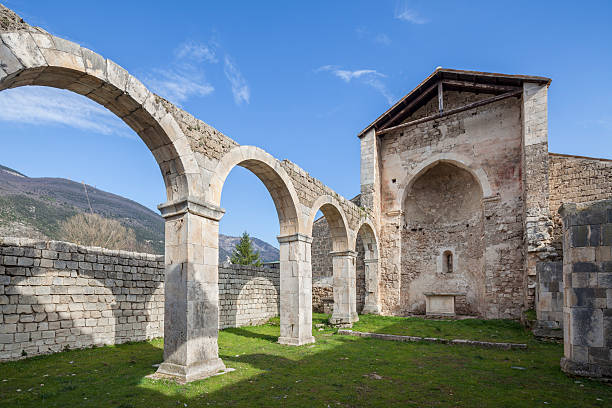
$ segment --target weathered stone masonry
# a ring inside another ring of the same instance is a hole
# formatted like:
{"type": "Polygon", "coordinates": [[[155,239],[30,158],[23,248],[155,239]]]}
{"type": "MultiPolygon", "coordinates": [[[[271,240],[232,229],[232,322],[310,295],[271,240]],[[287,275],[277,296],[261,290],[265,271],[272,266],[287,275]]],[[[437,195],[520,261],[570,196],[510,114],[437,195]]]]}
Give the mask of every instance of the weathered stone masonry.
{"type": "MultiPolygon", "coordinates": [[[[289,345],[312,343],[312,275],[310,263],[311,230],[315,215],[319,208],[334,220],[334,282],[338,287],[333,294],[339,296],[334,305],[335,319],[344,324],[356,320],[354,284],[355,272],[355,237],[362,224],[376,225],[359,208],[330,189],[291,162],[278,160],[262,150],[251,146],[243,146],[151,92],[137,79],[116,63],[74,43],[51,35],[40,27],[31,27],[4,6],[0,6],[0,90],[29,85],[49,86],[69,90],[92,99],[112,111],[137,133],[150,150],[158,163],[164,180],[168,201],[158,207],[166,220],[164,294],[164,361],[158,370],[159,375],[174,377],[181,381],[190,381],[217,373],[225,368],[218,356],[217,333],[219,321],[218,229],[224,210],[219,207],[224,181],[232,168],[239,165],[252,171],[266,186],[276,206],[280,227],[280,342],[289,345]]],[[[372,268],[369,291],[372,307],[376,309],[376,268],[372,268]]]]}
{"type": "Polygon", "coordinates": [[[579,204],[564,204],[560,211],[563,221],[563,243],[564,249],[563,268],[564,294],[564,357],[561,361],[561,368],[568,373],[585,376],[612,378],[612,200],[601,201],[579,204]]]}
{"type": "MultiPolygon", "coordinates": [[[[9,238],[0,238],[0,361],[76,348],[143,340],[163,336],[164,302],[163,282],[165,269],[163,256],[152,255],[85,247],[62,242],[9,238]]],[[[279,269],[225,264],[219,270],[219,290],[220,328],[235,327],[263,323],[279,313],[279,269]]]]}

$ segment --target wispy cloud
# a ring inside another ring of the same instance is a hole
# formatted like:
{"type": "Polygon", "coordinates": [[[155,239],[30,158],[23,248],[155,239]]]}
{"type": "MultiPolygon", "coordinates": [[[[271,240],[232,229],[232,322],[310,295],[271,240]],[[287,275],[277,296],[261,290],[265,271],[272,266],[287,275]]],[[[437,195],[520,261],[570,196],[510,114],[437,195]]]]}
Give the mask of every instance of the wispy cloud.
{"type": "Polygon", "coordinates": [[[383,33],[379,34],[377,34],[373,39],[374,42],[380,44],[385,45],[389,45],[391,44],[391,40],[390,37],[383,33]]]}
{"type": "Polygon", "coordinates": [[[237,105],[250,102],[250,89],[247,82],[232,57],[225,51],[218,41],[213,39],[205,43],[193,41],[185,41],[174,50],[174,58],[165,69],[157,69],[145,74],[145,81],[155,92],[180,105],[192,97],[200,97],[212,94],[219,85],[214,86],[206,80],[205,68],[219,66],[219,56],[223,54],[223,72],[229,83],[234,100],[237,105]]]}
{"type": "Polygon", "coordinates": [[[69,91],[43,87],[32,87],[28,86],[7,90],[0,92],[0,121],[24,123],[38,125],[61,125],[73,127],[84,131],[107,135],[111,134],[136,140],[137,136],[132,132],[127,130],[126,126],[116,115],[97,103],[82,96],[69,91]]]}
{"type": "Polygon", "coordinates": [[[207,45],[190,41],[182,44],[177,48],[175,52],[176,56],[180,59],[190,59],[202,62],[203,61],[211,63],[217,63],[218,61],[214,47],[214,45],[207,45]]]}
{"type": "Polygon", "coordinates": [[[418,12],[410,8],[409,7],[408,3],[404,1],[404,2],[398,4],[396,8],[394,17],[399,20],[407,22],[414,24],[425,24],[430,21],[426,18],[422,17],[418,12]]]}
{"type": "Polygon", "coordinates": [[[387,34],[383,33],[373,34],[367,29],[362,27],[358,27],[355,31],[357,35],[360,39],[365,39],[370,41],[376,44],[387,46],[391,44],[392,40],[387,34]]]}
{"type": "Polygon", "coordinates": [[[202,63],[216,64],[218,61],[215,46],[192,41],[185,41],[174,49],[174,58],[168,63],[167,68],[161,69],[154,69],[148,72],[143,75],[144,82],[155,92],[176,104],[180,105],[192,97],[200,97],[207,96],[213,93],[216,88],[206,80],[204,68],[202,63]]]}
{"type": "Polygon", "coordinates": [[[224,73],[229,82],[230,82],[235,103],[239,105],[244,102],[248,104],[250,101],[250,89],[245,79],[235,63],[227,54],[224,60],[224,73]]]}
{"type": "Polygon", "coordinates": [[[157,93],[169,100],[180,105],[192,96],[207,96],[214,92],[214,87],[209,83],[205,79],[203,71],[189,64],[181,64],[172,68],[166,69],[156,69],[150,74],[146,75],[145,82],[157,93]]]}
{"type": "Polygon", "coordinates": [[[314,71],[317,72],[329,72],[342,80],[346,83],[350,83],[351,81],[356,80],[373,88],[381,94],[386,99],[389,104],[393,103],[395,99],[391,92],[387,88],[382,79],[387,76],[373,69],[347,70],[335,65],[325,65],[314,71]]]}

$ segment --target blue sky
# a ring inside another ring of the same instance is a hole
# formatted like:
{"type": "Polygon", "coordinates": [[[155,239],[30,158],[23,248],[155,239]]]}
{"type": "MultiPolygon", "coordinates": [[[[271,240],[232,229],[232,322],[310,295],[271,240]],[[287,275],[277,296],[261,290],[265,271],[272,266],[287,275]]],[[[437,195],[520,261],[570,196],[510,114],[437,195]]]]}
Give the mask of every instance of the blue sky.
{"type": "MultiPolygon", "coordinates": [[[[515,1],[496,4],[489,1],[415,1],[205,2],[107,1],[101,2],[0,0],[28,21],[113,59],[156,91],[240,143],[259,146],[280,159],[289,158],[347,198],[359,193],[359,146],[357,133],[439,66],[484,71],[548,76],[553,79],[549,94],[549,150],[554,152],[612,158],[612,84],[608,78],[612,61],[612,2],[515,1]]],[[[0,92],[0,162],[32,176],[57,176],[84,182],[135,200],[153,209],[165,199],[163,182],[154,159],[137,135],[103,108],[69,92],[42,88],[24,88],[0,92]]],[[[221,202],[227,212],[221,224],[222,232],[236,236],[245,230],[275,245],[278,226],[274,206],[262,183],[248,171],[238,167],[229,174],[221,202]]]]}

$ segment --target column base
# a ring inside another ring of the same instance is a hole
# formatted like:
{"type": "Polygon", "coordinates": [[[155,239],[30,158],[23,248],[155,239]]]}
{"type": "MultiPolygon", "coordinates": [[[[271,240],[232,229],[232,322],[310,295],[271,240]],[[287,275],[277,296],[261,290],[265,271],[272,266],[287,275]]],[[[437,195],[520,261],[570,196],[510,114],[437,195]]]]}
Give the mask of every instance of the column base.
{"type": "Polygon", "coordinates": [[[170,379],[182,384],[210,377],[216,375],[222,374],[226,372],[233,371],[233,369],[227,369],[221,359],[216,359],[187,366],[165,362],[161,364],[156,372],[148,378],[159,379],[170,379]]]}
{"type": "Polygon", "coordinates": [[[603,365],[591,363],[584,363],[573,361],[564,357],[560,360],[560,364],[562,371],[568,374],[578,376],[600,379],[608,381],[612,381],[612,365],[603,365]]]}
{"type": "Polygon", "coordinates": [[[365,305],[361,313],[364,314],[372,314],[379,315],[380,313],[380,307],[377,305],[365,305]]]}
{"type": "Polygon", "coordinates": [[[353,323],[359,321],[357,313],[349,315],[333,315],[329,319],[329,323],[334,326],[339,327],[348,328],[352,327],[353,323]]]}
{"type": "Polygon", "coordinates": [[[316,339],[312,336],[308,336],[310,337],[302,338],[284,337],[280,337],[278,338],[278,342],[279,344],[295,346],[299,346],[307,344],[314,343],[316,339]]]}

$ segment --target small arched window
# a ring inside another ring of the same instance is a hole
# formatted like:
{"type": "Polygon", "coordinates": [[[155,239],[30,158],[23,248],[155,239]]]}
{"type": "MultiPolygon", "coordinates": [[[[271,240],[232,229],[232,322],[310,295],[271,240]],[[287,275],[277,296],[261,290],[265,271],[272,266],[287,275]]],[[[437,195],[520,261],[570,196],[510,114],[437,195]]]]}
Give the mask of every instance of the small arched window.
{"type": "Polygon", "coordinates": [[[443,260],[442,258],[443,264],[443,272],[446,273],[452,273],[453,271],[453,253],[450,251],[445,251],[443,254],[443,260]]]}

